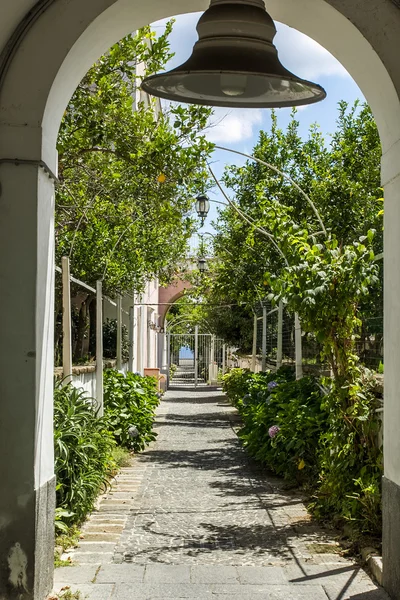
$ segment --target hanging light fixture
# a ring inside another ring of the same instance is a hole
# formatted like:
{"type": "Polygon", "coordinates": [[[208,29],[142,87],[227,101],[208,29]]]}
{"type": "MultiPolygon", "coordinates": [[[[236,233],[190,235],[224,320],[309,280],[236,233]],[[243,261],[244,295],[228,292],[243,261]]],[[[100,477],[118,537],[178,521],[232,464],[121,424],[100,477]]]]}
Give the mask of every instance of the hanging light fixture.
{"type": "Polygon", "coordinates": [[[278,54],[273,42],[276,31],[275,23],[266,11],[264,0],[211,0],[210,6],[200,19],[197,26],[199,38],[193,49],[191,57],[182,65],[168,72],[147,77],[142,83],[143,90],[152,95],[174,101],[204,105],[229,107],[258,108],[290,107],[314,103],[324,99],[326,95],[325,90],[317,84],[299,78],[283,67],[278,58],[278,54]]]}
{"type": "Polygon", "coordinates": [[[196,198],[196,202],[195,206],[197,214],[200,217],[202,225],[204,225],[204,222],[209,212],[210,208],[210,203],[208,197],[205,195],[201,195],[196,198]]]}
{"type": "Polygon", "coordinates": [[[199,259],[198,257],[198,269],[200,273],[204,273],[206,271],[207,267],[207,261],[204,257],[200,257],[199,259]]]}

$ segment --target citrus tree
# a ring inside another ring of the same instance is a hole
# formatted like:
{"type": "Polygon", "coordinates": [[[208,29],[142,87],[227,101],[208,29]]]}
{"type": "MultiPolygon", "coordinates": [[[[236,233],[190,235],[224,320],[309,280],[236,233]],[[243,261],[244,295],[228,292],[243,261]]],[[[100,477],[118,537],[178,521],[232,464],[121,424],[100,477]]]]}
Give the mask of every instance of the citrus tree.
{"type": "MultiPolygon", "coordinates": [[[[164,284],[171,279],[185,255],[187,242],[196,224],[193,214],[193,198],[202,190],[206,179],[205,159],[211,149],[203,134],[210,112],[208,108],[171,106],[162,111],[156,101],[140,96],[137,64],[145,65],[145,74],[160,70],[170,57],[168,39],[172,26],[172,21],[158,39],[148,27],[125,38],[111,48],[89,71],[80,83],[67,108],[60,129],[58,143],[60,184],[57,189],[56,206],[56,259],[59,264],[63,255],[70,256],[72,274],[94,287],[97,279],[103,279],[103,290],[109,296],[134,290],[140,292],[148,279],[157,278],[164,284]]],[[[87,325],[87,318],[93,298],[89,294],[81,305],[78,323],[80,333],[87,325]]],[[[61,295],[57,294],[57,310],[59,313],[61,295]]],[[[78,347],[76,358],[82,353],[78,347]]]]}

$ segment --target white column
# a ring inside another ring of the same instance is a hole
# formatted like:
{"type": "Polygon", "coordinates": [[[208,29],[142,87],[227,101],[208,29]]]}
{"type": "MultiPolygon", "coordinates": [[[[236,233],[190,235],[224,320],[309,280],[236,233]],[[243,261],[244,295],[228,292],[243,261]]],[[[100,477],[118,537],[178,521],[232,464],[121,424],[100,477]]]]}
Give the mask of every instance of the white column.
{"type": "Polygon", "coordinates": [[[400,386],[399,376],[400,372],[400,208],[400,140],[383,156],[382,167],[382,180],[385,192],[384,261],[384,409],[384,463],[383,496],[383,584],[394,599],[400,598],[400,523],[399,519],[400,509],[400,386]]]}
{"type": "Polygon", "coordinates": [[[138,372],[143,374],[143,341],[142,337],[143,329],[142,325],[143,317],[143,306],[139,306],[137,314],[137,342],[136,363],[136,367],[138,372]]]}
{"type": "Polygon", "coordinates": [[[134,371],[134,334],[135,330],[134,321],[134,313],[135,311],[134,306],[131,306],[129,310],[129,350],[128,369],[129,373],[134,371]]]}
{"type": "Polygon", "coordinates": [[[254,312],[253,323],[253,335],[252,356],[252,367],[251,369],[254,374],[256,371],[257,348],[257,340],[258,324],[258,320],[256,312],[254,312]]]}
{"type": "Polygon", "coordinates": [[[168,338],[167,332],[165,329],[165,332],[160,334],[160,351],[159,351],[161,358],[161,368],[162,372],[166,373],[168,369],[168,348],[167,350],[168,338]]]}
{"type": "Polygon", "coordinates": [[[222,347],[222,374],[224,375],[226,371],[226,344],[223,344],[222,347]]]}
{"type": "Polygon", "coordinates": [[[96,391],[97,413],[100,418],[104,415],[103,396],[103,306],[102,285],[102,281],[97,281],[96,284],[96,391]]]}
{"type": "Polygon", "coordinates": [[[171,340],[170,335],[168,332],[166,337],[167,339],[167,387],[169,386],[170,382],[170,376],[171,356],[171,340]]]}
{"type": "Polygon", "coordinates": [[[118,371],[122,370],[122,298],[119,293],[117,296],[117,337],[116,360],[116,366],[118,371]]]}
{"type": "Polygon", "coordinates": [[[71,381],[72,369],[72,334],[71,311],[70,273],[70,262],[68,257],[62,257],[62,295],[63,311],[62,315],[63,337],[63,350],[62,357],[64,383],[67,383],[71,381]]]}
{"type": "Polygon", "coordinates": [[[296,377],[297,381],[303,377],[302,352],[302,338],[301,325],[299,317],[297,313],[295,313],[295,359],[296,377]]]}
{"type": "Polygon", "coordinates": [[[196,324],[195,329],[195,353],[194,357],[195,377],[195,388],[197,388],[198,384],[198,366],[199,346],[198,344],[199,340],[198,331],[198,327],[196,324]]]}
{"type": "Polygon", "coordinates": [[[262,332],[262,372],[266,372],[266,364],[267,342],[267,307],[263,306],[262,332]]]}
{"type": "Polygon", "coordinates": [[[283,302],[280,300],[278,310],[278,325],[277,348],[277,370],[282,366],[283,350],[283,302]]]}
{"type": "Polygon", "coordinates": [[[149,325],[152,321],[152,314],[153,310],[149,307],[147,307],[146,312],[146,320],[145,324],[146,330],[146,362],[144,366],[144,367],[149,368],[151,368],[151,352],[152,330],[151,330],[149,325]]]}
{"type": "MultiPolygon", "coordinates": [[[[54,306],[54,184],[42,169],[34,165],[2,164],[0,152],[0,426],[0,504],[0,598],[44,598],[51,589],[53,568],[55,487],[53,446],[54,306]]],[[[24,136],[23,128],[19,128],[18,137],[24,136]]]]}
{"type": "Polygon", "coordinates": [[[212,386],[216,383],[215,364],[215,335],[212,335],[211,338],[210,356],[209,377],[209,382],[212,386]]]}

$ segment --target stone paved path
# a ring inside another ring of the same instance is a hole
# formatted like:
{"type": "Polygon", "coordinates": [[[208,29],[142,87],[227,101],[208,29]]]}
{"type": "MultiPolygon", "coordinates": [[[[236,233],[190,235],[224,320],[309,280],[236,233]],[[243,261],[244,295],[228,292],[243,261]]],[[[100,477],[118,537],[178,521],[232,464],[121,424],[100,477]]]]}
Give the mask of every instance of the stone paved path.
{"type": "Polygon", "coordinates": [[[220,392],[181,392],[168,392],[159,409],[157,420],[158,439],[145,453],[133,459],[131,467],[123,469],[110,493],[105,496],[85,527],[80,547],[70,553],[75,566],[57,569],[55,589],[68,585],[83,592],[89,600],[223,599],[310,600],[388,600],[388,596],[354,562],[339,555],[334,538],[311,521],[299,496],[285,491],[282,481],[265,473],[247,457],[241,448],[234,431],[237,416],[220,392]]]}

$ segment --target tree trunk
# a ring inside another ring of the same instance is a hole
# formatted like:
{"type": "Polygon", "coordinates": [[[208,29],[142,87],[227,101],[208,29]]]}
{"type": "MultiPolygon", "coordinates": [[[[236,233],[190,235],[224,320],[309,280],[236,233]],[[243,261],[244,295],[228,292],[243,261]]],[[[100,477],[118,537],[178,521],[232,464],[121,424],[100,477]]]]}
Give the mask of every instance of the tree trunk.
{"type": "Polygon", "coordinates": [[[73,361],[78,362],[82,360],[84,356],[84,349],[85,335],[88,331],[88,309],[87,298],[81,305],[79,313],[76,336],[76,342],[74,350],[73,361]]]}
{"type": "Polygon", "coordinates": [[[91,295],[88,301],[89,319],[89,333],[88,337],[89,343],[88,353],[90,357],[95,357],[96,353],[96,297],[91,295]]]}

